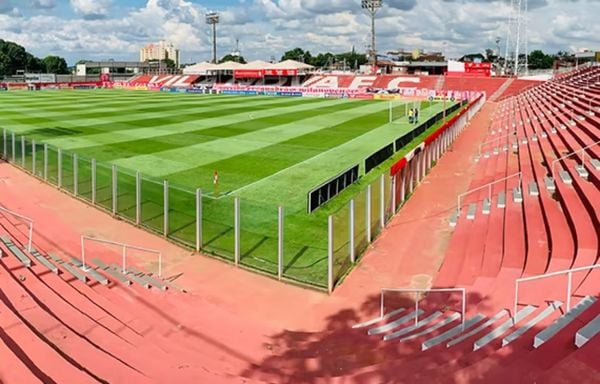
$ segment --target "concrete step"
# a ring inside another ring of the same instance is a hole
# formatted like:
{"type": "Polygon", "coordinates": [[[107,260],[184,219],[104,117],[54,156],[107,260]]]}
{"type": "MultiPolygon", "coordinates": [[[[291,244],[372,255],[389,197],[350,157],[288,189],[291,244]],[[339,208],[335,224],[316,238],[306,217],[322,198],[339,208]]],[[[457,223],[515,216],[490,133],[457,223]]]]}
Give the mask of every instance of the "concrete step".
{"type": "Polygon", "coordinates": [[[481,348],[503,335],[506,331],[519,322],[528,316],[535,311],[537,307],[529,305],[519,311],[514,318],[510,318],[487,334],[474,342],[473,347],[473,351],[476,351],[481,348]]]}
{"type": "Polygon", "coordinates": [[[406,310],[404,308],[400,308],[385,314],[383,315],[385,316],[378,317],[355,325],[351,328],[355,329],[367,327],[377,323],[388,319],[406,310]]]}
{"type": "Polygon", "coordinates": [[[502,341],[502,347],[506,346],[517,339],[543,320],[559,309],[562,304],[560,301],[556,301],[551,304],[545,309],[520,328],[514,332],[505,337],[502,341]]]}
{"type": "Polygon", "coordinates": [[[424,351],[435,346],[440,344],[445,341],[450,339],[464,332],[478,323],[482,321],[487,318],[483,314],[478,314],[473,317],[465,321],[464,328],[462,324],[461,324],[431,339],[424,341],[421,345],[421,350],[424,351]]]}
{"type": "Polygon", "coordinates": [[[562,182],[568,185],[571,185],[573,181],[569,173],[565,170],[560,170],[559,173],[560,179],[561,177],[562,182]]]}
{"type": "Polygon", "coordinates": [[[600,333],[600,314],[590,322],[576,333],[575,345],[580,348],[584,345],[599,333],[600,333]]]}
{"type": "Polygon", "coordinates": [[[497,203],[497,208],[501,208],[502,209],[506,207],[506,196],[505,192],[500,192],[498,196],[497,203]]]}
{"type": "Polygon", "coordinates": [[[458,313],[454,313],[441,321],[430,327],[422,331],[403,338],[398,341],[403,342],[411,340],[433,332],[438,329],[443,327],[459,319],[462,316],[458,313]]]}
{"type": "Polygon", "coordinates": [[[383,339],[385,341],[393,340],[424,326],[434,321],[438,318],[444,314],[442,312],[436,311],[430,315],[420,320],[416,323],[410,326],[401,329],[397,331],[390,334],[384,336],[383,339]]]}
{"type": "Polygon", "coordinates": [[[495,322],[508,315],[508,310],[502,310],[487,321],[475,328],[471,330],[460,335],[458,338],[454,339],[447,343],[446,347],[451,347],[478,333],[495,323],[495,322]]]}
{"type": "Polygon", "coordinates": [[[411,320],[414,320],[416,316],[422,315],[424,311],[420,308],[417,312],[412,312],[397,319],[391,322],[368,330],[368,335],[375,335],[383,333],[390,331],[395,328],[402,324],[411,320]]]}
{"type": "Polygon", "coordinates": [[[517,203],[521,203],[523,202],[523,198],[522,191],[520,187],[515,187],[517,188],[513,188],[513,202],[517,203]]]}
{"type": "Polygon", "coordinates": [[[109,284],[109,280],[103,275],[99,273],[88,265],[86,265],[86,269],[83,268],[83,264],[77,259],[72,257],[71,259],[71,263],[75,266],[83,271],[89,275],[92,279],[105,286],[109,284]]]}
{"type": "Polygon", "coordinates": [[[490,199],[486,198],[487,199],[484,199],[482,206],[482,213],[485,215],[489,215],[490,213],[491,207],[491,203],[490,199]]]}
{"type": "Polygon", "coordinates": [[[48,269],[55,274],[59,275],[59,269],[53,264],[45,257],[35,249],[32,249],[31,255],[42,265],[43,265],[48,269]]]}
{"type": "Polygon", "coordinates": [[[93,259],[92,262],[101,270],[105,272],[123,284],[127,285],[131,285],[131,281],[125,277],[122,273],[106,265],[102,260],[98,259],[93,259]]]}
{"type": "Polygon", "coordinates": [[[85,274],[80,270],[74,266],[71,265],[65,262],[57,255],[50,253],[49,256],[60,266],[78,280],[84,283],[88,282],[87,281],[87,278],[85,274]]]}
{"type": "Polygon", "coordinates": [[[550,193],[554,193],[556,190],[556,186],[552,177],[546,176],[544,178],[544,183],[546,188],[550,193]]]}
{"type": "Polygon", "coordinates": [[[593,169],[597,171],[600,171],[600,160],[596,159],[591,159],[590,162],[593,169]]]}
{"type": "Polygon", "coordinates": [[[592,296],[587,296],[578,304],[546,328],[537,334],[534,339],[534,348],[538,348],[549,340],[573,321],[582,313],[593,304],[597,300],[592,296]]]}
{"type": "Polygon", "coordinates": [[[532,196],[539,196],[539,190],[536,182],[535,181],[531,181],[528,185],[529,195],[532,196]]]}
{"type": "Polygon", "coordinates": [[[4,235],[0,236],[0,240],[21,263],[27,268],[31,268],[31,259],[26,256],[8,236],[4,235]]]}
{"type": "Polygon", "coordinates": [[[475,219],[476,211],[477,207],[475,203],[474,203],[469,204],[469,205],[466,218],[468,219],[466,220],[473,220],[475,219]]]}
{"type": "Polygon", "coordinates": [[[589,172],[587,170],[584,165],[580,164],[575,165],[575,169],[578,175],[582,178],[586,180],[587,180],[589,176],[589,172]]]}

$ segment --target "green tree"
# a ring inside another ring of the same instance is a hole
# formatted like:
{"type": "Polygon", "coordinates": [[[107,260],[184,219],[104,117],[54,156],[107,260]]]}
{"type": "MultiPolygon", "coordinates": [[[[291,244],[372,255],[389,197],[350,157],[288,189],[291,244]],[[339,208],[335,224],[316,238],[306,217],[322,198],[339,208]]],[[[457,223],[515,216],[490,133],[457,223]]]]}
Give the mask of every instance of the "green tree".
{"type": "Polygon", "coordinates": [[[238,62],[242,64],[246,64],[247,62],[243,56],[239,55],[240,56],[237,55],[227,54],[218,62],[221,63],[228,61],[238,62]]]}
{"type": "Polygon", "coordinates": [[[312,62],[313,58],[310,52],[297,47],[292,50],[285,52],[281,59],[281,61],[289,60],[293,60],[302,62],[310,64],[312,62]]]}
{"type": "Polygon", "coordinates": [[[46,73],[59,74],[69,74],[68,66],[64,58],[56,56],[50,55],[41,60],[42,65],[46,73]]]}
{"type": "Polygon", "coordinates": [[[534,50],[529,54],[528,61],[530,69],[549,69],[553,67],[554,61],[554,56],[545,54],[542,50],[534,50]]]}

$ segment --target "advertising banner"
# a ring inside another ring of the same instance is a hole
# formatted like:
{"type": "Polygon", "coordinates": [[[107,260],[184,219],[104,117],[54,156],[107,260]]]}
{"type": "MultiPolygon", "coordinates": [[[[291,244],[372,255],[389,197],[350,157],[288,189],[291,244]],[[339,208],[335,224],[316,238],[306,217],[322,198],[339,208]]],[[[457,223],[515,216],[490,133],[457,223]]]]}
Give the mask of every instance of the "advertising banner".
{"type": "Polygon", "coordinates": [[[298,74],[298,70],[294,69],[268,69],[264,71],[264,74],[268,76],[297,76],[298,74]]]}
{"type": "Polygon", "coordinates": [[[244,78],[248,79],[250,78],[255,79],[262,78],[266,75],[264,70],[253,70],[241,69],[239,70],[234,70],[234,78],[244,78]]]}

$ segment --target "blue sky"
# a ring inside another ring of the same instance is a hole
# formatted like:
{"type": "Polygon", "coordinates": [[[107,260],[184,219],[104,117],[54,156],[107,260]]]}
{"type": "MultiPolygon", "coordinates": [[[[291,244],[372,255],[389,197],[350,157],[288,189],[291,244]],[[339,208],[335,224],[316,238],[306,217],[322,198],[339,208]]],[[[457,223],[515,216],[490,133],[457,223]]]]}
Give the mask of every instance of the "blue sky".
{"type": "MultiPolygon", "coordinates": [[[[0,39],[16,41],[38,56],[56,54],[65,57],[71,64],[81,59],[95,59],[138,60],[141,46],[164,39],[171,41],[180,48],[183,62],[198,62],[210,59],[210,33],[203,17],[208,10],[219,11],[222,21],[218,28],[218,54],[222,56],[232,51],[238,39],[242,53],[248,59],[280,58],[285,51],[299,46],[315,53],[328,51],[335,52],[349,51],[353,46],[359,51],[366,51],[369,40],[369,19],[360,6],[360,0],[0,0],[0,39]]],[[[405,49],[441,50],[451,57],[458,57],[465,53],[481,52],[486,48],[496,49],[496,36],[504,40],[507,33],[508,0],[384,0],[384,6],[377,17],[378,51],[405,49]]],[[[530,0],[529,26],[530,48],[554,52],[561,50],[600,49],[600,23],[596,22],[600,11],[600,0],[530,0]]]]}

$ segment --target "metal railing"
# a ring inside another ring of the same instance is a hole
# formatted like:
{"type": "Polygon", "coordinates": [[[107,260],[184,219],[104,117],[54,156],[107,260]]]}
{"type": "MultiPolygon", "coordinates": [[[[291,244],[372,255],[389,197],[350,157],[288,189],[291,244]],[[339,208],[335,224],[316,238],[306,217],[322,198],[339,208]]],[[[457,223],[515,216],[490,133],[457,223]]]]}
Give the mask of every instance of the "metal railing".
{"type": "Polygon", "coordinates": [[[127,273],[126,268],[126,264],[127,250],[129,249],[158,255],[158,276],[162,278],[162,253],[159,251],[151,249],[134,246],[118,242],[108,240],[100,239],[82,235],[81,238],[81,255],[83,268],[84,272],[88,270],[85,259],[85,240],[98,243],[116,246],[122,248],[122,271],[124,274],[127,273]]]}
{"type": "Polygon", "coordinates": [[[480,157],[484,146],[489,144],[496,143],[505,138],[508,138],[516,135],[516,131],[511,132],[511,133],[500,136],[486,142],[480,143],[478,153],[480,157]]]}
{"type": "Polygon", "coordinates": [[[30,252],[32,251],[32,247],[33,225],[33,220],[29,218],[12,211],[3,207],[0,207],[0,211],[11,215],[29,224],[28,239],[27,251],[30,252]]]}
{"type": "Polygon", "coordinates": [[[557,162],[561,161],[574,156],[580,153],[581,151],[581,166],[584,166],[585,160],[585,151],[590,148],[592,147],[600,144],[600,141],[595,142],[587,146],[574,151],[564,156],[557,159],[553,160],[552,165],[552,174],[555,179],[555,166],[557,162]]]}
{"type": "Polygon", "coordinates": [[[494,181],[477,188],[468,191],[464,193],[459,195],[457,199],[457,212],[460,213],[461,209],[461,199],[468,195],[479,191],[488,188],[488,197],[491,201],[492,187],[494,185],[506,181],[515,177],[519,177],[519,186],[523,187],[522,186],[522,172],[519,172],[512,175],[494,181]]]}
{"type": "Polygon", "coordinates": [[[524,278],[520,278],[515,280],[515,293],[513,319],[517,312],[518,302],[519,288],[519,284],[525,282],[535,281],[539,280],[558,276],[566,274],[568,275],[566,301],[566,309],[567,313],[570,309],[571,305],[572,278],[572,274],[578,272],[600,268],[600,264],[596,264],[594,265],[586,266],[577,268],[538,275],[524,278]]]}
{"type": "Polygon", "coordinates": [[[419,315],[419,300],[416,295],[419,293],[436,292],[440,293],[449,292],[461,292],[462,298],[461,318],[463,331],[465,326],[466,304],[466,288],[448,288],[432,289],[402,288],[398,289],[384,288],[381,289],[380,308],[380,318],[383,318],[384,314],[384,310],[385,292],[415,293],[415,325],[419,324],[418,323],[419,315]]]}

